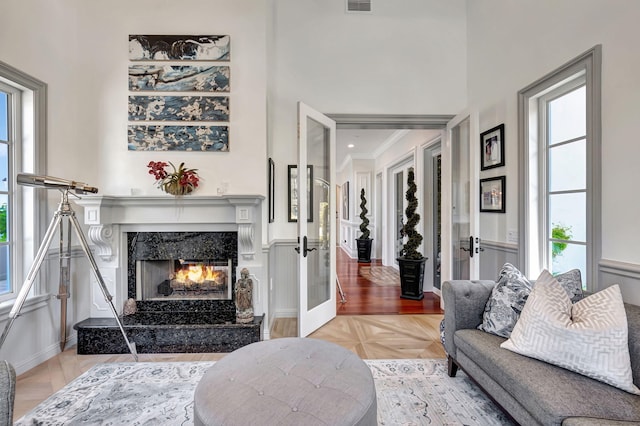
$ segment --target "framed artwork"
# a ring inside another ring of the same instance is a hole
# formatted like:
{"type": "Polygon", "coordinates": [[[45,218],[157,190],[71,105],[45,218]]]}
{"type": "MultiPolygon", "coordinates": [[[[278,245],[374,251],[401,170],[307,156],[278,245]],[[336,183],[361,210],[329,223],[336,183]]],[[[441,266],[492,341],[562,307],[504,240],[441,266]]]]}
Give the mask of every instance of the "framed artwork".
{"type": "Polygon", "coordinates": [[[274,199],[275,183],[275,167],[273,159],[269,157],[268,162],[268,198],[268,211],[269,223],[273,223],[275,219],[275,206],[274,199]]]}
{"type": "Polygon", "coordinates": [[[342,205],[343,219],[345,220],[349,220],[349,181],[347,181],[343,184],[342,189],[342,205]]]}
{"type": "MultiPolygon", "coordinates": [[[[297,180],[298,174],[297,165],[288,165],[288,222],[297,222],[299,214],[299,196],[297,180]]],[[[307,167],[307,186],[308,190],[307,201],[307,208],[308,213],[307,222],[313,222],[313,212],[312,208],[313,204],[313,193],[312,189],[313,175],[313,166],[309,165],[307,167]]]]}
{"type": "Polygon", "coordinates": [[[505,164],[504,152],[505,148],[504,135],[504,124],[501,124],[480,134],[481,152],[481,170],[485,170],[506,165],[505,164]]]}
{"type": "Polygon", "coordinates": [[[129,35],[128,101],[127,106],[128,116],[127,137],[128,151],[181,151],[204,152],[229,152],[230,97],[224,93],[230,93],[230,66],[219,62],[230,62],[230,35],[129,35]]]}
{"type": "Polygon", "coordinates": [[[505,213],[506,187],[506,176],[497,176],[499,177],[488,178],[480,180],[480,212],[505,213]]]}

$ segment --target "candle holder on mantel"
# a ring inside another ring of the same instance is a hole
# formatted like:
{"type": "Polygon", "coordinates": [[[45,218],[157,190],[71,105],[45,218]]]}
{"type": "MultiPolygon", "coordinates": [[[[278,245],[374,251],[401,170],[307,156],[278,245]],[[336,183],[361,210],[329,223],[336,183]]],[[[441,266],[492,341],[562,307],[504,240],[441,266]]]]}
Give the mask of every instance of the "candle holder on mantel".
{"type": "Polygon", "coordinates": [[[177,169],[171,162],[156,162],[152,161],[147,165],[150,174],[154,175],[158,188],[169,194],[176,196],[180,196],[189,194],[197,188],[200,180],[197,174],[197,169],[191,169],[184,167],[184,162],[180,164],[177,169]],[[166,170],[169,164],[174,171],[170,173],[166,170]]]}

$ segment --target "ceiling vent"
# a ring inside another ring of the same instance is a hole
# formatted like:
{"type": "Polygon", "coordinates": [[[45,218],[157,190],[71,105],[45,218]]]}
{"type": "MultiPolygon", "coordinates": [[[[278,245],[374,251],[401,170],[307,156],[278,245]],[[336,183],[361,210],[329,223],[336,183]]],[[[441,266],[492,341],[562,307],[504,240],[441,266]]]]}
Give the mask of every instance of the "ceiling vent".
{"type": "Polygon", "coordinates": [[[371,5],[371,0],[346,0],[346,7],[347,12],[352,13],[372,12],[371,5]]]}

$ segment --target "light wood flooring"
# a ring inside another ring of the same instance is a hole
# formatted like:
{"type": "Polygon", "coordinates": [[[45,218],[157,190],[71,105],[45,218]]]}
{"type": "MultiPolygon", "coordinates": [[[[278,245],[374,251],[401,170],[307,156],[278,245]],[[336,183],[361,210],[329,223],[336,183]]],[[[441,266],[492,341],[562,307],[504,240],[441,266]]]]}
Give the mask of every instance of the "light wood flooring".
{"type": "MultiPolygon", "coordinates": [[[[424,301],[399,300],[399,285],[379,281],[369,282],[360,269],[372,266],[351,261],[342,251],[338,265],[338,273],[343,287],[347,293],[347,304],[338,305],[338,316],[309,336],[335,343],[352,351],[364,359],[441,358],[445,357],[439,336],[439,325],[442,315],[437,297],[427,293],[424,301]],[[357,315],[352,313],[367,314],[380,312],[385,314],[357,315]]],[[[75,347],[71,347],[40,365],[19,376],[17,380],[14,416],[16,420],[71,381],[98,363],[129,362],[134,360],[130,354],[118,355],[77,355],[75,347]]],[[[139,361],[150,362],[195,361],[213,361],[221,359],[226,354],[206,353],[192,354],[139,354],[139,361]]],[[[297,336],[297,319],[281,318],[275,321],[271,331],[271,338],[293,337],[297,336]]]]}

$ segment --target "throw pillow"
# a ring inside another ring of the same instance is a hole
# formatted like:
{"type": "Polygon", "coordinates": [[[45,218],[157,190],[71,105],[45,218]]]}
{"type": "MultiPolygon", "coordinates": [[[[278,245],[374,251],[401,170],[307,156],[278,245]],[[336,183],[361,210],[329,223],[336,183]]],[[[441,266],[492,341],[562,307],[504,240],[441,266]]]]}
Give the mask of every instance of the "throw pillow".
{"type": "Polygon", "coordinates": [[[564,288],[573,304],[579,301],[583,298],[583,292],[581,278],[581,274],[579,269],[574,269],[569,271],[562,274],[556,275],[555,278],[562,287],[564,288]]]}
{"type": "Polygon", "coordinates": [[[565,290],[546,269],[539,277],[515,326],[509,339],[501,344],[502,348],[556,365],[614,386],[631,393],[640,395],[640,391],[633,383],[628,343],[628,324],[619,285],[615,285],[585,298],[573,305],[565,290]]]}
{"type": "Polygon", "coordinates": [[[531,291],[532,285],[522,273],[515,267],[511,264],[505,263],[499,274],[498,280],[485,307],[482,324],[478,325],[478,329],[504,337],[509,337],[513,328],[517,321],[531,291]]]}

